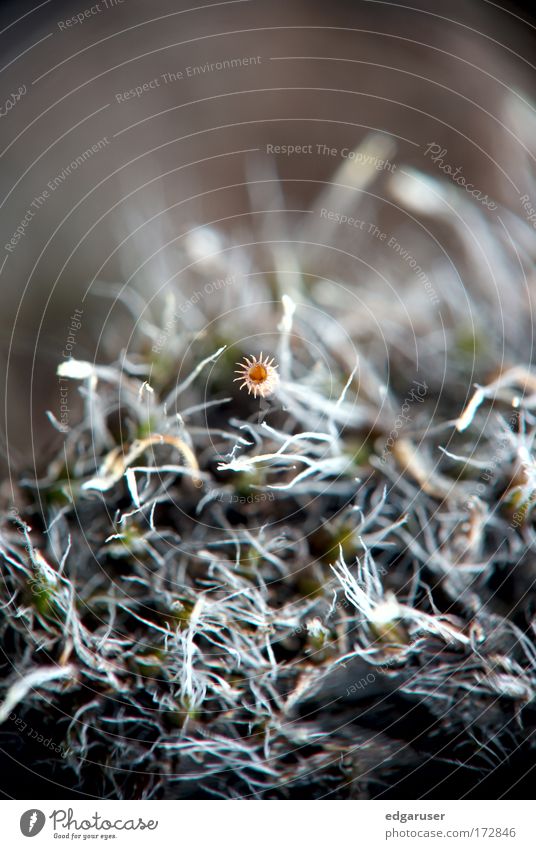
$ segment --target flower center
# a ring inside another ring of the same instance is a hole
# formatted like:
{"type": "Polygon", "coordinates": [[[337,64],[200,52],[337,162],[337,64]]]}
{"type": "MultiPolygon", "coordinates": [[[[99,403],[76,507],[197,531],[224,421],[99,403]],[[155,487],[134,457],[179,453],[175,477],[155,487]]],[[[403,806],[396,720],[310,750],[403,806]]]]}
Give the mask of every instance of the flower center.
{"type": "Polygon", "coordinates": [[[255,383],[261,383],[265,381],[267,377],[267,370],[265,366],[259,363],[257,363],[250,368],[249,375],[249,379],[255,383]]]}

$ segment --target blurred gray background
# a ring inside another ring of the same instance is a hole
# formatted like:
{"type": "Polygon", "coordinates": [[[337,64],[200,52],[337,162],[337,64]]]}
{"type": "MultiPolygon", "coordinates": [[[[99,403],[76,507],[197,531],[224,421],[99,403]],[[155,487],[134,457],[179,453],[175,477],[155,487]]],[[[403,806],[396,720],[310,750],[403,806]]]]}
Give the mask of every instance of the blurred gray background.
{"type": "MultiPolygon", "coordinates": [[[[120,306],[104,321],[111,304],[101,293],[126,279],[149,302],[175,272],[183,233],[201,224],[215,222],[233,237],[256,228],[247,181],[269,179],[275,167],[281,179],[282,200],[291,208],[307,209],[341,163],[340,155],[267,156],[266,145],[317,144],[354,149],[372,130],[391,136],[394,159],[438,175],[424,150],[433,141],[448,150],[448,161],[461,167],[475,185],[519,215],[519,196],[511,186],[524,184],[526,163],[520,147],[532,147],[534,126],[527,117],[533,80],[534,33],[521,8],[478,2],[415,2],[411,4],[332,0],[255,0],[209,3],[162,0],[102,0],[98,3],[48,1],[44,3],[10,2],[1,7],[0,151],[2,332],[3,443],[13,469],[45,461],[52,432],[43,414],[56,390],[55,368],[62,355],[74,309],[84,311],[74,355],[103,361],[121,348],[131,323],[120,306]],[[30,209],[34,214],[11,252],[5,248],[30,209]],[[100,149],[66,174],[72,162],[100,141],[100,149]],[[210,69],[210,63],[233,61],[235,66],[210,69]],[[125,98],[125,92],[141,86],[142,94],[125,98]],[[190,77],[186,68],[206,66],[190,77]],[[43,198],[50,180],[57,186],[43,198]]],[[[185,272],[176,281],[185,295],[193,284],[185,272]]],[[[281,201],[268,186],[267,201],[275,206],[281,201]]]]}

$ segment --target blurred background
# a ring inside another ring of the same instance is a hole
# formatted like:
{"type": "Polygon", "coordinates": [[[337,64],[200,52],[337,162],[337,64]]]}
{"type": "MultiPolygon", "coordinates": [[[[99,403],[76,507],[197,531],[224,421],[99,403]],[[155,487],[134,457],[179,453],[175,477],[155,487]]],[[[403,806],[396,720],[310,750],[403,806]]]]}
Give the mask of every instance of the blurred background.
{"type": "MultiPolygon", "coordinates": [[[[530,4],[472,2],[379,2],[367,0],[232,0],[196,3],[166,0],[114,0],[30,3],[19,0],[1,6],[0,186],[2,235],[0,258],[2,296],[3,455],[12,469],[43,464],[54,434],[43,414],[57,403],[55,369],[73,332],[71,317],[81,318],[69,351],[79,358],[105,362],[123,348],[144,312],[162,301],[171,285],[186,298],[195,286],[188,267],[208,250],[201,224],[215,227],[231,245],[259,240],[259,210],[288,210],[263,218],[262,238],[299,239],[306,218],[348,157],[361,144],[378,166],[373,190],[359,178],[346,212],[358,207],[391,234],[406,227],[406,242],[423,247],[421,264],[427,274],[435,254],[447,254],[456,273],[434,284],[454,293],[464,250],[435,222],[413,234],[411,218],[393,194],[393,173],[402,166],[440,177],[447,163],[502,210],[527,221],[531,201],[522,201],[532,159],[535,125],[530,101],[534,72],[534,32],[530,4]],[[137,296],[135,314],[114,298],[124,282],[137,296]],[[289,144],[303,150],[288,154],[289,144]]],[[[381,244],[317,220],[315,241],[353,250],[372,267],[382,265],[381,244]]],[[[346,263],[342,252],[314,252],[314,265],[354,286],[367,289],[366,264],[346,263]]],[[[505,282],[494,289],[492,311],[517,315],[514,296],[505,282]]],[[[463,288],[481,287],[486,263],[475,258],[463,272],[463,288]]],[[[522,246],[532,229],[518,231],[522,246]]]]}

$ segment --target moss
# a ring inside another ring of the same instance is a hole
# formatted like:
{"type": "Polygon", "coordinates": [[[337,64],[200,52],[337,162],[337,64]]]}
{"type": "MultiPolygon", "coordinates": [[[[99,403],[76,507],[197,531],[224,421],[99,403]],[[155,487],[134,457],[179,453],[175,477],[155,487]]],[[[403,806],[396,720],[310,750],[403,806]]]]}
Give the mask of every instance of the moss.
{"type": "Polygon", "coordinates": [[[67,464],[62,464],[58,470],[55,480],[47,484],[42,485],[40,489],[41,497],[46,505],[52,507],[62,507],[69,504],[74,504],[80,495],[82,483],[75,471],[67,464]]]}
{"type": "Polygon", "coordinates": [[[251,578],[260,567],[262,562],[262,556],[254,546],[246,545],[241,547],[240,557],[238,563],[238,573],[247,578],[251,578]]]}
{"type": "Polygon", "coordinates": [[[354,560],[358,552],[355,535],[355,529],[346,524],[342,524],[332,529],[325,526],[320,527],[315,533],[310,536],[309,543],[310,549],[315,558],[321,560],[324,564],[328,565],[338,558],[342,547],[343,554],[345,559],[354,560]]]}
{"type": "Polygon", "coordinates": [[[264,486],[265,482],[265,472],[261,469],[257,468],[253,471],[234,474],[232,479],[234,487],[234,494],[240,497],[247,497],[252,494],[252,486],[264,486]]]}
{"type": "Polygon", "coordinates": [[[516,486],[509,490],[503,498],[501,505],[502,511],[512,522],[513,525],[517,527],[525,524],[529,519],[536,502],[536,491],[527,496],[525,488],[516,486]]]}
{"type": "Polygon", "coordinates": [[[150,678],[159,677],[162,673],[165,662],[165,653],[157,649],[145,653],[140,652],[134,657],[130,658],[130,665],[131,669],[143,677],[150,678]]]}
{"type": "Polygon", "coordinates": [[[369,465],[370,458],[374,451],[375,436],[370,435],[360,441],[356,440],[347,440],[345,444],[346,450],[351,456],[353,465],[359,468],[369,465]]]}
{"type": "Polygon", "coordinates": [[[147,357],[151,367],[150,375],[148,379],[152,387],[158,389],[162,389],[169,386],[176,377],[177,371],[177,360],[164,351],[157,354],[149,350],[147,357]]]}
{"type": "Polygon", "coordinates": [[[43,586],[36,589],[33,584],[30,593],[32,604],[39,614],[45,618],[49,618],[52,613],[53,615],[53,589],[43,586]]]}
{"type": "Polygon", "coordinates": [[[464,359],[472,361],[474,357],[482,356],[490,352],[490,345],[486,334],[473,327],[465,325],[461,325],[455,332],[454,337],[454,350],[464,359]]]}
{"type": "Polygon", "coordinates": [[[117,558],[123,558],[136,557],[138,560],[146,551],[145,541],[141,530],[136,525],[130,525],[122,528],[118,537],[107,542],[105,548],[110,557],[117,558]]]}
{"type": "Polygon", "coordinates": [[[408,643],[408,636],[403,626],[398,622],[393,621],[384,623],[371,623],[370,628],[377,638],[378,642],[384,647],[391,646],[394,648],[408,643]]]}
{"type": "Polygon", "coordinates": [[[301,574],[298,579],[297,584],[297,593],[304,598],[316,598],[324,596],[324,586],[314,577],[301,574]]]}
{"type": "Polygon", "coordinates": [[[137,430],[134,438],[140,439],[144,439],[152,435],[156,428],[156,420],[149,416],[144,421],[139,422],[137,430]]]}
{"type": "Polygon", "coordinates": [[[35,573],[34,578],[28,581],[26,588],[25,597],[26,603],[34,608],[43,618],[58,621],[58,609],[55,603],[55,595],[56,587],[50,584],[43,578],[41,574],[35,573]]]}
{"type": "Polygon", "coordinates": [[[172,628],[177,628],[180,630],[185,630],[188,628],[195,603],[189,600],[181,600],[176,603],[176,607],[172,613],[166,612],[164,616],[166,623],[172,628]]]}

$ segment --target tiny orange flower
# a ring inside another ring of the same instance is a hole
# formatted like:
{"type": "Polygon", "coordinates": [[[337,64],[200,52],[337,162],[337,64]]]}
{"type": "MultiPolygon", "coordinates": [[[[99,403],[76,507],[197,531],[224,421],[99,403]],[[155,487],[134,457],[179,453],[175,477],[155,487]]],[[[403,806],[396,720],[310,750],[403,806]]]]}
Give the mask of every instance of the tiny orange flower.
{"type": "Polygon", "coordinates": [[[242,381],[240,389],[247,387],[249,394],[253,393],[254,397],[267,397],[273,393],[279,381],[279,376],[276,370],[278,365],[273,365],[274,359],[264,358],[261,351],[260,357],[244,357],[245,363],[236,363],[240,367],[235,372],[240,376],[235,378],[233,382],[242,381]]]}

